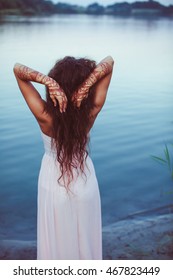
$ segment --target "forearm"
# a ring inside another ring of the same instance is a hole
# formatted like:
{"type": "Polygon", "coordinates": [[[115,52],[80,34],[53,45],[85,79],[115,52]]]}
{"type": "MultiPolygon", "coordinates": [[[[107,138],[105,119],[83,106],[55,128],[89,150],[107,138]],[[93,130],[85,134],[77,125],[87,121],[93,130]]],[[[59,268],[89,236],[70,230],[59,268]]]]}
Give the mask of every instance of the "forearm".
{"type": "Polygon", "coordinates": [[[111,57],[107,57],[99,63],[94,70],[85,81],[81,87],[81,89],[87,89],[87,90],[94,85],[94,84],[112,71],[113,59],[111,57]]]}
{"type": "Polygon", "coordinates": [[[112,72],[114,62],[111,56],[109,56],[105,58],[100,62],[89,76],[80,87],[77,91],[74,96],[74,99],[77,101],[81,101],[88,96],[89,89],[100,80],[107,75],[112,72]]]}
{"type": "Polygon", "coordinates": [[[37,71],[24,65],[17,63],[14,66],[14,72],[16,76],[20,79],[24,81],[29,81],[39,83],[44,85],[48,87],[49,88],[53,87],[58,85],[55,80],[52,79],[52,78],[37,71]]]}
{"type": "Polygon", "coordinates": [[[63,90],[55,80],[50,77],[39,72],[22,64],[16,63],[14,66],[14,72],[19,84],[24,83],[25,83],[25,87],[30,85],[30,82],[34,82],[42,84],[48,87],[48,90],[51,98],[54,105],[55,106],[57,105],[57,101],[59,104],[60,112],[65,112],[65,110],[67,106],[67,98],[63,90]]]}
{"type": "Polygon", "coordinates": [[[104,77],[105,75],[109,74],[112,70],[113,65],[113,61],[112,57],[108,56],[99,63],[94,70],[90,75],[85,82],[86,83],[92,86],[98,81],[104,77]]]}

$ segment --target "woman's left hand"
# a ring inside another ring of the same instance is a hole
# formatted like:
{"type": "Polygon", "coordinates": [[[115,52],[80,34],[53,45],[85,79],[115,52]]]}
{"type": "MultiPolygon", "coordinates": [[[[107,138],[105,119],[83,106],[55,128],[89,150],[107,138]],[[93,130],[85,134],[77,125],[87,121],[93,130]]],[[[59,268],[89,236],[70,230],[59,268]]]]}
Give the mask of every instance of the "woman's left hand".
{"type": "Polygon", "coordinates": [[[54,105],[55,106],[57,106],[57,102],[58,102],[60,111],[61,113],[65,112],[65,111],[67,107],[67,98],[64,92],[57,83],[56,85],[50,86],[49,85],[49,90],[50,98],[51,98],[54,105]]]}

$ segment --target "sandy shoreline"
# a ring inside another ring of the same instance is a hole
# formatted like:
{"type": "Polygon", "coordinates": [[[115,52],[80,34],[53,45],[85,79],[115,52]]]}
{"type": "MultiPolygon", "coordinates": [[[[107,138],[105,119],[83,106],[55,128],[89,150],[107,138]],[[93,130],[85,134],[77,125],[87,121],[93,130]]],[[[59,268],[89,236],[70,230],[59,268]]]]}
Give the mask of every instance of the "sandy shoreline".
{"type": "MultiPolygon", "coordinates": [[[[119,259],[126,260],[130,259],[143,260],[151,259],[156,260],[173,260],[173,214],[165,214],[158,216],[145,218],[131,219],[120,221],[110,225],[103,228],[103,259],[107,260],[110,259],[114,260],[119,259]]],[[[36,259],[36,241],[6,240],[0,240],[0,260],[13,260],[17,259],[22,260],[36,259]]]]}
{"type": "Polygon", "coordinates": [[[173,260],[173,214],[166,214],[162,215],[143,219],[136,219],[121,221],[111,225],[108,227],[103,228],[103,259],[111,259],[134,260],[132,259],[141,260],[173,260]]]}

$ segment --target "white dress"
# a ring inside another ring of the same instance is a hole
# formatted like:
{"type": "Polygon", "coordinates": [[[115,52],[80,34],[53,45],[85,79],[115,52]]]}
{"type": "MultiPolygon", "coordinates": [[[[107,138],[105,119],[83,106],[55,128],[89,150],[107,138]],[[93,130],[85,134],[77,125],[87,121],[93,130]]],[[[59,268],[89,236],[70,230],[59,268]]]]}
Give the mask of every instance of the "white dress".
{"type": "Polygon", "coordinates": [[[45,153],[42,160],[38,183],[38,205],[37,228],[37,259],[58,260],[97,260],[102,259],[102,245],[101,214],[100,197],[98,185],[93,164],[89,156],[87,157],[85,171],[86,176],[76,176],[70,187],[70,191],[67,192],[66,188],[62,186],[57,182],[60,175],[59,164],[56,160],[56,151],[51,146],[51,137],[41,133],[43,140],[45,151],[45,153]]]}

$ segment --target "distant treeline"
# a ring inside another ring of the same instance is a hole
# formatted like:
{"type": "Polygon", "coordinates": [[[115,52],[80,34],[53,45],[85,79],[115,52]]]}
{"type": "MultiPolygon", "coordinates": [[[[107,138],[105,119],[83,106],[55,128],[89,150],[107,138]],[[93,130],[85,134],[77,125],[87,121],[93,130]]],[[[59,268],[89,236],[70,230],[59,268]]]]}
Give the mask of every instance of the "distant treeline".
{"type": "Polygon", "coordinates": [[[152,0],[140,2],[139,1],[132,3],[124,2],[120,3],[116,3],[112,5],[106,6],[99,5],[98,3],[94,3],[86,7],[58,2],[57,4],[52,3],[52,1],[40,0],[0,0],[0,14],[36,15],[47,14],[89,14],[98,15],[105,14],[125,16],[151,16],[155,15],[162,16],[173,16],[173,5],[167,6],[162,5],[158,2],[152,0]]]}

